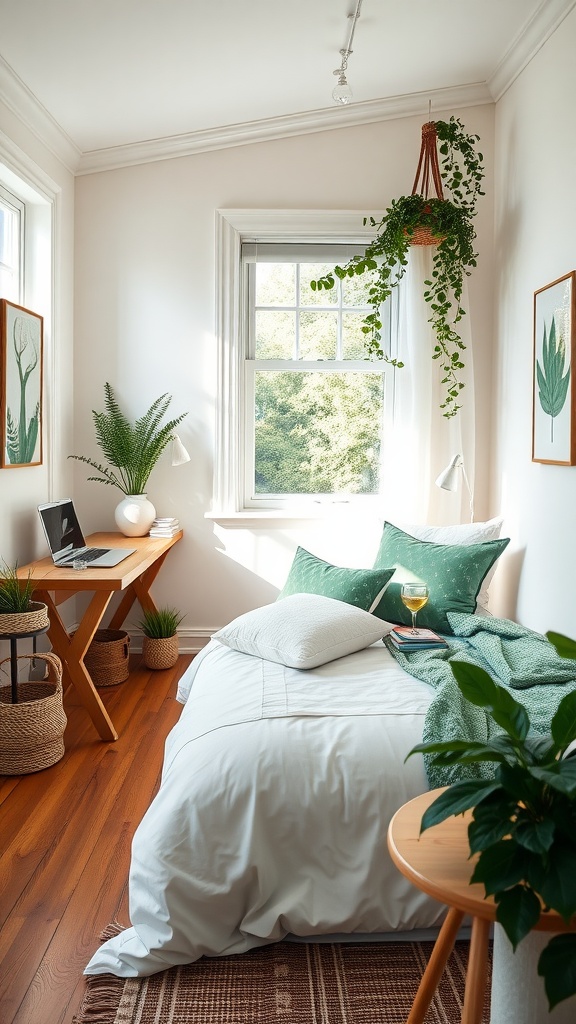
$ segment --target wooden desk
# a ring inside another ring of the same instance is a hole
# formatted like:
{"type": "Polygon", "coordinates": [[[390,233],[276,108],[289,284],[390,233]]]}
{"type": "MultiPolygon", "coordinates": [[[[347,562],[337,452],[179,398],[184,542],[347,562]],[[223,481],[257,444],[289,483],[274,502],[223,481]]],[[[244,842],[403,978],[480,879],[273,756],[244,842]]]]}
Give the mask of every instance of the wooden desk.
{"type": "MultiPolygon", "coordinates": [[[[424,1020],[465,915],[472,915],[472,931],[462,1018],[462,1024],[481,1024],[487,974],[489,927],[495,919],[496,908],[493,899],[484,897],[484,884],[469,884],[475,859],[470,857],[467,830],[471,814],[452,817],[420,834],[420,825],[423,813],[443,790],[439,789],[424,794],[410,801],[398,810],[390,822],[388,833],[388,847],[393,861],[403,875],[424,892],[450,907],[438,937],[406,1024],[423,1024],[424,1020]]],[[[541,931],[562,932],[571,930],[556,912],[542,913],[536,928],[541,931]]]]}
{"type": "Polygon", "coordinates": [[[116,740],[118,735],[84,664],[85,654],[115,592],[125,592],[109,623],[110,629],[120,629],[137,598],[144,611],[157,610],[149,591],[170,549],[183,535],[181,531],[172,538],[126,537],[118,533],[96,533],[87,538],[88,546],[135,548],[135,552],[114,567],[77,570],[55,566],[50,556],[18,568],[18,577],[25,578],[29,575],[35,586],[34,597],[48,605],[50,624],[48,634],[54,652],[62,661],[65,682],[73,685],[103,740],[116,740]],[[93,595],[74,634],[70,636],[56,607],[75,595],[92,591],[93,595]]]}

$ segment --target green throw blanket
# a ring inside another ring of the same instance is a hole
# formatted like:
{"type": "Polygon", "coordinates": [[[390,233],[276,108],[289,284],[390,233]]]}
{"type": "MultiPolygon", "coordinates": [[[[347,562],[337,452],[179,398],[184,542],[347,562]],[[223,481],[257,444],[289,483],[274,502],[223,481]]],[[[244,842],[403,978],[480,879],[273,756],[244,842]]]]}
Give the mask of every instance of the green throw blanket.
{"type": "MultiPolygon", "coordinates": [[[[458,613],[446,613],[455,636],[444,636],[449,649],[401,653],[389,643],[388,648],[404,669],[410,674],[430,684],[436,691],[426,717],[423,738],[424,742],[458,739],[485,740],[502,731],[484,711],[464,699],[456,683],[449,664],[451,660],[467,661],[483,667],[497,682],[511,689],[516,700],[525,706],[535,732],[547,734],[550,730],[550,722],[563,696],[576,687],[576,662],[561,658],[545,637],[509,620],[458,613]]],[[[465,766],[435,767],[430,756],[424,755],[430,788],[447,785],[463,778],[490,778],[495,769],[489,764],[474,764],[465,766]]]]}

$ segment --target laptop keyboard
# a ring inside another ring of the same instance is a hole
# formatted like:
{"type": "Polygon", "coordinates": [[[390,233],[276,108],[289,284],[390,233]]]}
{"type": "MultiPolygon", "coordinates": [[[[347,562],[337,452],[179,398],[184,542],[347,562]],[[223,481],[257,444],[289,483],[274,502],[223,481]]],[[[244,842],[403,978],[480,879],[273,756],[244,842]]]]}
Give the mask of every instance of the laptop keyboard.
{"type": "Polygon", "coordinates": [[[91,561],[97,558],[102,555],[107,553],[108,549],[103,549],[93,548],[90,549],[81,556],[80,556],[83,560],[87,561],[91,561]]]}
{"type": "Polygon", "coordinates": [[[77,559],[88,562],[92,561],[102,555],[107,553],[108,549],[92,548],[80,554],[78,554],[66,560],[66,563],[70,563],[77,559]]]}

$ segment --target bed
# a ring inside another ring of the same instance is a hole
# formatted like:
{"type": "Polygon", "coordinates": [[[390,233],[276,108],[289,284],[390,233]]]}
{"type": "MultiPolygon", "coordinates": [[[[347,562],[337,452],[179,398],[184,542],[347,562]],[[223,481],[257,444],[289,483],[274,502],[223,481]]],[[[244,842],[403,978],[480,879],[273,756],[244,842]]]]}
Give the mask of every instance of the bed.
{"type": "Polygon", "coordinates": [[[444,909],[414,889],[394,868],[386,851],[386,824],[399,806],[428,787],[421,757],[414,757],[404,766],[405,755],[420,740],[431,689],[402,670],[381,642],[311,670],[296,670],[244,654],[211,641],[181,681],[179,697],[186,701],[180,720],[167,739],[162,786],[134,836],[130,881],[131,928],[100,946],[85,973],[111,973],[121,976],[146,975],[208,955],[238,953],[287,936],[318,936],[334,933],[367,934],[438,926],[444,909]]]}
{"type": "MultiPolygon", "coordinates": [[[[215,635],[182,677],[177,698],[184,704],[180,720],[167,738],[161,787],[134,836],[130,874],[130,927],[98,948],[84,973],[144,976],[203,957],[240,953],[285,937],[314,938],[330,935],[367,938],[439,927],[445,909],[412,887],[394,868],[385,847],[389,819],[402,804],[430,787],[422,756],[405,757],[420,740],[436,697],[434,686],[405,660],[402,666],[383,641],[392,626],[378,611],[396,568],[381,546],[383,562],[365,573],[326,565],[307,553],[297,555],[281,600],[240,617],[215,635]]],[[[501,541],[469,584],[466,611],[473,614],[481,584],[503,546],[501,541]]],[[[406,535],[393,526],[387,540],[397,545],[406,535]]],[[[439,544],[423,541],[426,557],[437,556],[439,544]]],[[[446,593],[439,588],[440,615],[444,617],[446,593]]],[[[493,540],[472,546],[488,549],[493,540]]]]}

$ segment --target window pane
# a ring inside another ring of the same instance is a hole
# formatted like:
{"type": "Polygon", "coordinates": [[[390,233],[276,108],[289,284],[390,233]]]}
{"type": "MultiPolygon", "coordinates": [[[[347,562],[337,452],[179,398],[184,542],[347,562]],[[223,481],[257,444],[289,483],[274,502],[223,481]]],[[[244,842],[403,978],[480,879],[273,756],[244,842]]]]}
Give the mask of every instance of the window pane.
{"type": "Polygon", "coordinates": [[[304,263],[300,265],[300,304],[303,306],[315,306],[319,305],[324,307],[337,304],[338,300],[338,283],[336,283],[333,289],[327,290],[313,291],[311,287],[311,282],[326,274],[333,269],[333,266],[328,264],[310,264],[304,263]]]}
{"type": "Polygon", "coordinates": [[[361,331],[364,324],[364,314],[359,312],[357,313],[344,313],[342,319],[342,359],[367,359],[367,354],[364,340],[367,336],[361,331]]]}
{"type": "Polygon", "coordinates": [[[295,332],[296,316],[295,312],[255,311],[255,353],[257,359],[295,359],[295,332]]]}
{"type": "Polygon", "coordinates": [[[376,494],[379,490],[379,468],[383,415],[383,373],[295,371],[283,372],[258,370],[255,375],[255,494],[376,494]]]}
{"type": "Polygon", "coordinates": [[[295,274],[295,265],[288,263],[256,263],[256,279],[255,300],[256,306],[294,306],[296,297],[295,274]]]}
{"type": "Polygon", "coordinates": [[[351,278],[347,277],[342,280],[342,287],[343,303],[345,306],[364,307],[368,310],[368,294],[372,281],[373,275],[369,272],[362,275],[351,278]]]}
{"type": "Polygon", "coordinates": [[[307,360],[328,359],[335,359],[337,354],[337,310],[329,312],[304,312],[300,314],[300,337],[299,352],[300,358],[307,360]]]}
{"type": "Polygon", "coordinates": [[[0,201],[0,294],[11,301],[20,302],[20,213],[0,201]]]}

